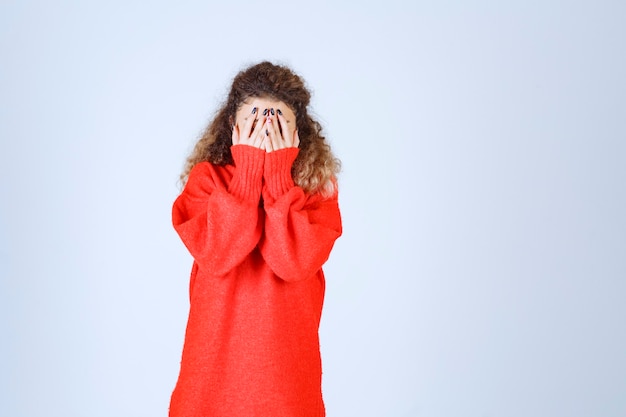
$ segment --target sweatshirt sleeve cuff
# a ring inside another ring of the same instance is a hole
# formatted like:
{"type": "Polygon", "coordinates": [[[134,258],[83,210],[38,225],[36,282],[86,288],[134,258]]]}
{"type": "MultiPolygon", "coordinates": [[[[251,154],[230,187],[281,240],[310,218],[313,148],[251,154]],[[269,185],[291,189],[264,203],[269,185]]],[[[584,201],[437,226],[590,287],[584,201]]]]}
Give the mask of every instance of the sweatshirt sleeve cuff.
{"type": "Polygon", "coordinates": [[[294,183],[291,172],[293,164],[299,153],[299,148],[286,148],[267,153],[265,157],[264,178],[265,179],[266,191],[272,199],[276,199],[294,187],[294,183]]]}
{"type": "Polygon", "coordinates": [[[233,177],[228,189],[231,194],[243,201],[249,201],[257,203],[260,198],[262,183],[263,169],[265,158],[265,151],[248,145],[232,145],[231,152],[235,166],[233,177]]]}

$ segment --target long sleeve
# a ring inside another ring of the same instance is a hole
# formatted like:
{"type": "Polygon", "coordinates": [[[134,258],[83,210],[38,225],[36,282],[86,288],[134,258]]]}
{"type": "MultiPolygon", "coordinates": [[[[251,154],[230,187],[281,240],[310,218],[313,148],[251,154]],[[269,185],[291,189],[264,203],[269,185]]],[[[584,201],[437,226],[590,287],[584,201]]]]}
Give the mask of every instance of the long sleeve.
{"type": "Polygon", "coordinates": [[[262,233],[263,225],[259,205],[260,199],[265,151],[244,145],[231,146],[235,166],[216,167],[207,162],[197,164],[190,173],[186,186],[174,203],[172,212],[173,226],[197,263],[210,274],[219,276],[224,275],[243,261],[245,257],[254,250],[262,233]]]}
{"type": "Polygon", "coordinates": [[[299,187],[295,185],[291,175],[291,168],[299,150],[295,148],[288,148],[268,153],[265,158],[264,175],[265,186],[263,192],[265,214],[265,229],[259,245],[262,256],[276,275],[286,281],[296,281],[306,279],[313,276],[327,260],[335,241],[342,234],[342,228],[337,193],[327,199],[318,194],[308,195],[299,187]]]}

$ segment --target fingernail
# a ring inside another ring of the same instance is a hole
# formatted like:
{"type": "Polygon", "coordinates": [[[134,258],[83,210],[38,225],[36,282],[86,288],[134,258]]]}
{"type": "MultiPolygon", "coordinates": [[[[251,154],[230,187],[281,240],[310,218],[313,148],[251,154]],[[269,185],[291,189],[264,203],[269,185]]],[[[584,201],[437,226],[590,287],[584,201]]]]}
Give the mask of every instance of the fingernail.
{"type": "Polygon", "coordinates": [[[275,112],[273,108],[271,108],[270,111],[272,115],[275,115],[275,112]]]}
{"type": "Polygon", "coordinates": [[[252,110],[252,114],[256,114],[257,110],[257,107],[254,107],[252,110]]]}
{"type": "Polygon", "coordinates": [[[266,128],[265,134],[266,132],[266,136],[269,136],[269,132],[266,128]]]}
{"type": "Polygon", "coordinates": [[[266,116],[268,113],[268,109],[266,109],[263,111],[263,115],[266,116]]]}
{"type": "Polygon", "coordinates": [[[282,112],[280,109],[277,109],[278,114],[282,116],[283,113],[282,112]]]}

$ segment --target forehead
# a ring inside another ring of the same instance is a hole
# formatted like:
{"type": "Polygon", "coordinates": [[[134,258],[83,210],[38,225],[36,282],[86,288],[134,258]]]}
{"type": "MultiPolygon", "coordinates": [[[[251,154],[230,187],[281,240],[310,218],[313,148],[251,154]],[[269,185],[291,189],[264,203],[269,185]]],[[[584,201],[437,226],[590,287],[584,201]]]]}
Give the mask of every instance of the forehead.
{"type": "Polygon", "coordinates": [[[284,102],[269,98],[261,97],[250,97],[242,103],[240,107],[237,112],[239,114],[246,114],[251,112],[253,107],[256,107],[261,110],[268,108],[280,109],[282,111],[286,118],[295,118],[295,114],[291,108],[284,102]]]}

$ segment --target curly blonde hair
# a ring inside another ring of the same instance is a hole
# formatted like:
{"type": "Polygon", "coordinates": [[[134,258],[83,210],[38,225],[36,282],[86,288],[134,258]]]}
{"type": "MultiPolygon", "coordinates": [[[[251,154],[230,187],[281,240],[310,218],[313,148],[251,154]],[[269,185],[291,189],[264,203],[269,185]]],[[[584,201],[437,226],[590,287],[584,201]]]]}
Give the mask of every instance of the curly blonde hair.
{"type": "Polygon", "coordinates": [[[295,183],[308,193],[319,193],[327,197],[333,194],[336,188],[336,176],[340,169],[340,162],[332,153],[329,145],[322,134],[322,126],[308,114],[307,109],[311,96],[302,79],[287,67],[265,61],[249,67],[236,75],[226,101],[206,128],[188,158],[180,178],[184,186],[192,168],[198,163],[206,161],[216,165],[234,164],[230,148],[232,144],[231,124],[240,106],[250,98],[268,98],[283,102],[289,106],[296,116],[296,125],[300,140],[298,156],[292,167],[292,176],[295,183]]]}

